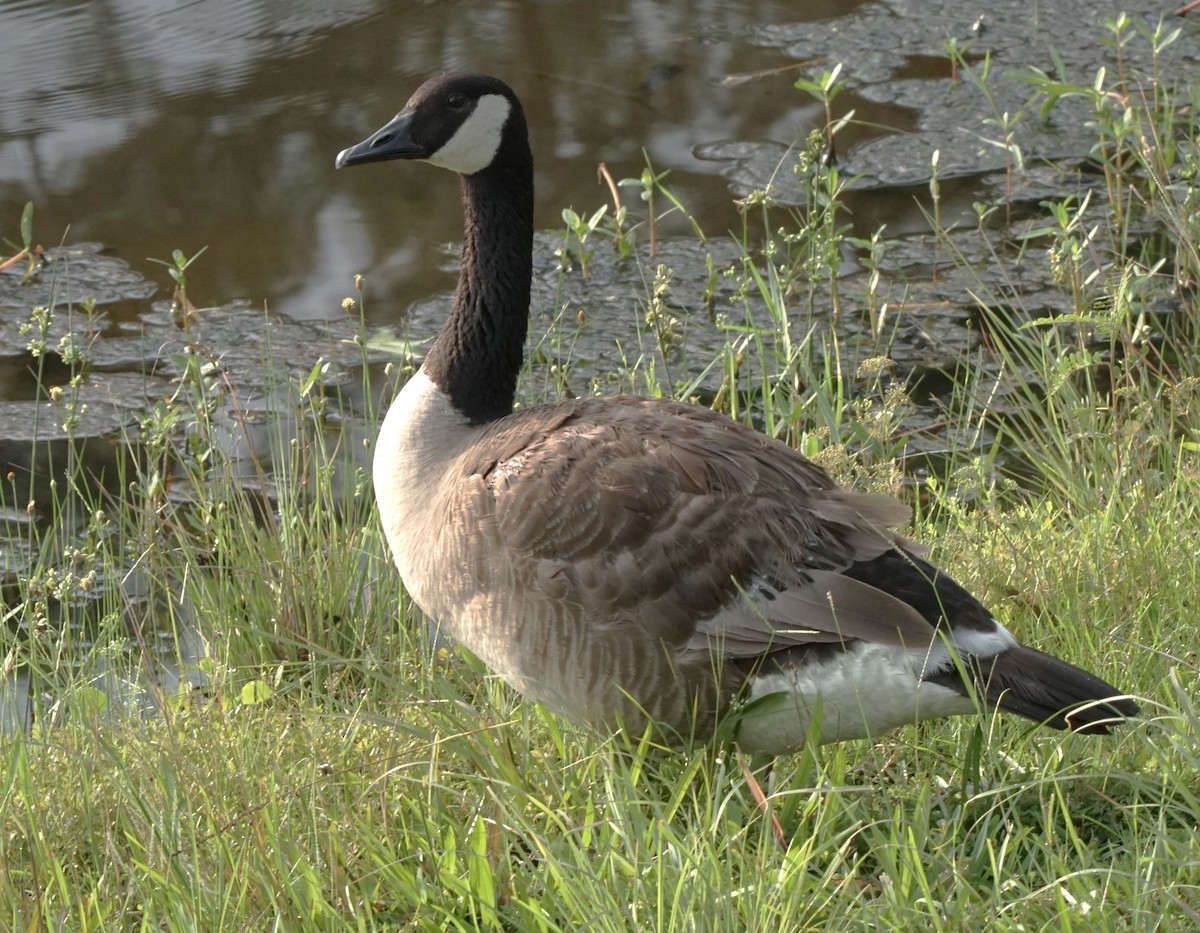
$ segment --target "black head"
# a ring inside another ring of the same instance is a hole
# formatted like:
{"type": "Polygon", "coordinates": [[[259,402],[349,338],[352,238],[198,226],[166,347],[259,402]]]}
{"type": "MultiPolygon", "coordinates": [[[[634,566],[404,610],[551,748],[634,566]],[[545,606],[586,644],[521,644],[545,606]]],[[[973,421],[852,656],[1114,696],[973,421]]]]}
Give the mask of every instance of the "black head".
{"type": "Polygon", "coordinates": [[[475,174],[497,162],[506,148],[516,145],[528,149],[527,132],[521,107],[514,93],[504,82],[486,74],[442,75],[428,80],[412,96],[395,118],[367,139],[339,153],[336,162],[337,168],[361,163],[397,159],[423,160],[465,175],[475,174]]]}

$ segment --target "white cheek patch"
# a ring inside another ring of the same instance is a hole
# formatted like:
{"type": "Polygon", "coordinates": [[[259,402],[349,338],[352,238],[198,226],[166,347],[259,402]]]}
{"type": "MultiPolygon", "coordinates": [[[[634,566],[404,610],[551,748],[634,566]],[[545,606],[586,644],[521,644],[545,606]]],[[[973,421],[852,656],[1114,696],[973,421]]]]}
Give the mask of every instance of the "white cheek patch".
{"type": "Polygon", "coordinates": [[[485,168],[492,162],[501,143],[504,128],[511,109],[510,103],[502,94],[488,94],[479,98],[473,111],[450,139],[426,160],[431,164],[463,174],[472,174],[485,168]]]}

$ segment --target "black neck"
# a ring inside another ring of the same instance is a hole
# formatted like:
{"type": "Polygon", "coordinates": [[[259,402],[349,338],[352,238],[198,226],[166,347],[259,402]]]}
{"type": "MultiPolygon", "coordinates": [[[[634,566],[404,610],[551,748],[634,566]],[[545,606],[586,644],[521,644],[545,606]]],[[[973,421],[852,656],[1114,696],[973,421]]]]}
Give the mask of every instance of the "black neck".
{"type": "Polygon", "coordinates": [[[428,377],[449,396],[453,404],[471,423],[480,424],[506,416],[512,411],[528,325],[532,265],[533,211],[532,159],[526,143],[515,151],[500,149],[504,159],[473,175],[463,177],[464,239],[459,278],[450,314],[421,367],[428,377]]]}

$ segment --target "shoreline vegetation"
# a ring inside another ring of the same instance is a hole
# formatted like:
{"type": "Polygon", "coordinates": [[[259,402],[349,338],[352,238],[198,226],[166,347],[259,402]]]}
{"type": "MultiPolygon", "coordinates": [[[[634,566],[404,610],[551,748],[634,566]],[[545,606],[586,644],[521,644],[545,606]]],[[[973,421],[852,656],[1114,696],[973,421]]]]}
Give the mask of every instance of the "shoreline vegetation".
{"type": "MultiPolygon", "coordinates": [[[[467,654],[434,638],[406,599],[383,548],[367,472],[374,426],[423,345],[367,333],[368,284],[357,280],[345,308],[358,322],[359,367],[314,366],[298,376],[268,358],[261,398],[248,398],[202,344],[187,287],[204,265],[176,251],[168,263],[187,350],[172,356],[174,384],[115,439],[102,484],[72,444],[30,447],[28,473],[0,475],[5,541],[4,698],[25,711],[0,740],[0,917],[12,930],[876,930],[1138,930],[1200,926],[1200,732],[1195,645],[1200,571],[1200,188],[1200,87],[1177,76],[1122,73],[1120,57],[1091,83],[1029,72],[1030,105],[979,130],[1007,150],[1011,177],[1026,168],[1009,132],[1016,121],[1048,119],[1063,99],[1089,103],[1096,143],[1086,163],[1101,183],[1054,201],[976,204],[976,230],[944,226],[935,154],[925,208],[946,277],[969,296],[975,338],[933,399],[888,354],[921,309],[885,299],[887,238],[849,242],[842,202],[849,183],[826,156],[837,134],[838,69],[802,78],[796,89],[827,102],[828,125],[799,143],[786,170],[805,196],[800,208],[778,207],[766,189],[729,208],[735,242],[696,279],[668,267],[654,227],[663,212],[687,213],[654,169],[612,186],[613,204],[562,215],[557,281],[585,281],[597,262],[622,266],[643,284],[629,304],[641,326],[610,373],[581,378],[571,369],[573,338],[587,316],[559,291],[539,296],[521,392],[526,403],[571,392],[671,394],[719,409],[799,448],[844,482],[895,492],[914,506],[913,533],[1018,636],[1138,692],[1145,718],[1107,738],[1060,735],[987,712],[755,763],[790,847],[780,849],[728,746],[664,751],[649,736],[595,736],[519,699],[467,654]],[[680,352],[691,315],[724,333],[721,349],[703,361],[680,352]],[[1018,271],[1035,268],[1054,284],[1053,311],[1025,305],[1018,271]],[[864,274],[841,276],[845,249],[853,247],[864,274]],[[255,456],[230,438],[260,437],[255,456]]],[[[69,440],[83,415],[94,305],[34,308],[22,332],[44,397],[48,432],[69,440]]],[[[36,275],[32,209],[5,255],[36,275]]],[[[1113,21],[1114,42],[1166,47],[1173,34],[1113,21]]],[[[962,80],[987,95],[987,65],[949,48],[962,80]]]]}

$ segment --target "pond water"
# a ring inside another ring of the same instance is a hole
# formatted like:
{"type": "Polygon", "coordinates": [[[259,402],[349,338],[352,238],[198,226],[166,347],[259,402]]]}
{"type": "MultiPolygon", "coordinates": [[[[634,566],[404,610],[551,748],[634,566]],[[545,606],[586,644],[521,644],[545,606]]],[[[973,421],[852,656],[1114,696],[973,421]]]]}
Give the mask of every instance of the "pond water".
{"type": "MultiPolygon", "coordinates": [[[[720,234],[738,223],[730,198],[766,181],[794,143],[822,120],[820,104],[791,86],[798,74],[843,63],[848,90],[837,100],[837,113],[855,112],[855,122],[839,140],[846,177],[861,175],[872,192],[854,203],[855,234],[867,237],[885,223],[891,236],[928,229],[918,201],[934,149],[940,149],[942,175],[972,178],[957,194],[958,209],[967,211],[1005,156],[978,132],[989,103],[953,87],[945,48],[950,40],[994,57],[993,73],[1030,64],[1050,67],[1052,51],[1087,81],[1105,48],[1101,18],[1125,10],[1152,23],[1164,12],[1161,3],[999,0],[985,9],[962,2],[721,0],[514,0],[482,6],[469,0],[393,3],[347,0],[333,9],[313,1],[0,0],[0,235],[15,240],[22,205],[35,202],[35,237],[46,246],[92,240],[165,289],[169,276],[147,258],[207,250],[190,272],[190,294],[200,305],[242,301],[298,321],[334,318],[356,272],[369,273],[374,321],[397,321],[414,301],[450,286],[444,244],[458,240],[457,187],[424,171],[382,167],[335,174],[332,155],[383,123],[427,75],[449,69],[497,72],[515,86],[527,108],[537,163],[537,225],[559,228],[561,207],[592,211],[608,201],[595,170],[602,160],[617,178],[641,173],[644,150],[707,232],[720,234]]],[[[1028,159],[1086,155],[1086,128],[1066,111],[1048,132],[1025,120],[1019,139],[1028,159]]],[[[1187,35],[1171,49],[1172,65],[1195,67],[1195,23],[1179,19],[1187,35]]],[[[1001,80],[998,108],[1015,113],[1029,95],[1028,86],[1001,80]]],[[[775,193],[786,200],[787,171],[775,193]]]]}
{"type": "MultiPolygon", "coordinates": [[[[341,305],[358,271],[367,274],[370,325],[408,324],[415,334],[437,326],[454,274],[453,249],[461,224],[457,184],[431,169],[385,165],[334,173],[333,156],[385,122],[427,75],[449,70],[486,70],[508,79],[525,103],[535,153],[538,227],[559,228],[564,206],[590,213],[610,200],[595,171],[603,161],[616,178],[640,175],[648,158],[713,239],[708,247],[722,259],[737,255],[720,235],[741,223],[733,200],[773,179],[772,194],[783,203],[800,196],[791,184],[795,143],[825,120],[820,103],[792,87],[797,77],[844,65],[835,115],[854,111],[854,122],[839,137],[839,166],[851,185],[849,221],[857,237],[885,228],[893,246],[881,266],[891,300],[932,309],[900,334],[896,352],[901,368],[935,372],[971,342],[969,283],[942,272],[926,212],[933,151],[943,180],[942,224],[962,227],[959,249],[985,267],[989,256],[972,240],[975,201],[1027,207],[1090,186],[1088,112],[1081,103],[1065,102],[1048,121],[1020,120],[1010,141],[1023,153],[1024,170],[1011,175],[1008,154],[980,128],[1025,106],[1031,89],[1011,76],[1018,67],[1066,68],[1072,80],[1088,83],[1108,50],[1102,20],[1123,11],[1152,26],[1168,9],[1158,2],[992,0],[983,8],[949,0],[808,0],[542,0],[403,2],[344,0],[334,9],[311,0],[0,0],[0,237],[16,242],[22,207],[34,202],[34,239],[55,251],[51,268],[76,268],[72,298],[98,297],[91,362],[105,384],[105,401],[92,403],[84,435],[98,440],[87,456],[119,457],[110,442],[143,398],[168,389],[185,338],[168,306],[170,277],[153,259],[205,251],[187,273],[190,299],[222,310],[203,314],[204,342],[237,379],[255,383],[265,340],[300,373],[324,357],[351,368],[357,360],[341,305]],[[990,63],[992,100],[952,76],[947,45],[969,46],[968,61],[990,63]]],[[[11,268],[0,275],[0,452],[9,472],[25,475],[41,403],[20,325],[44,295],[11,268]]],[[[632,305],[633,290],[611,257],[599,257],[592,289],[574,280],[567,297],[581,307],[632,305]]],[[[1161,65],[1179,75],[1197,72],[1197,22],[1179,19],[1183,33],[1161,65]]],[[[588,339],[599,366],[634,318],[588,314],[601,323],[588,339]]],[[[689,240],[664,247],[678,277],[701,276],[705,259],[689,240]]],[[[538,273],[548,294],[556,288],[555,238],[539,236],[538,273]]],[[[1042,272],[1009,268],[996,273],[1035,297],[1048,283],[1042,272]]],[[[8,574],[30,558],[14,541],[1,549],[8,574]]],[[[700,353],[717,338],[700,333],[700,353]]]]}
{"type": "MultiPolygon", "coordinates": [[[[617,178],[641,173],[644,150],[707,232],[720,234],[738,223],[730,200],[771,177],[789,147],[822,120],[820,104],[791,86],[800,73],[844,63],[848,90],[837,100],[838,113],[855,112],[855,123],[839,140],[845,175],[865,178],[872,194],[855,202],[855,234],[867,237],[885,223],[891,236],[928,229],[913,188],[928,181],[930,153],[939,148],[943,176],[972,176],[957,204],[966,210],[1005,156],[978,133],[989,103],[952,87],[946,43],[971,44],[973,56],[993,55],[995,73],[1021,65],[1051,66],[1051,50],[1086,81],[1105,48],[1101,18],[1125,10],[1152,23],[1163,11],[1157,2],[996,2],[981,10],[960,2],[781,2],[777,0],[634,0],[601,4],[579,0],[514,0],[482,6],[468,0],[391,3],[347,0],[335,9],[310,1],[0,0],[0,234],[14,240],[22,205],[35,202],[35,235],[44,245],[92,240],[165,289],[170,279],[150,258],[207,250],[190,273],[190,292],[198,304],[241,301],[299,321],[335,318],[354,272],[370,274],[372,319],[397,321],[413,301],[450,286],[444,244],[458,240],[457,187],[422,171],[387,167],[335,174],[331,156],[381,124],[426,76],[445,70],[468,69],[500,73],[519,91],[528,112],[537,162],[538,226],[559,228],[561,207],[591,211],[608,201],[595,173],[602,160],[617,178]]],[[[1067,111],[1048,133],[1025,120],[1019,139],[1027,159],[1086,155],[1086,128],[1067,111]]],[[[1028,96],[1028,86],[1001,81],[999,108],[1015,113],[1028,96]]],[[[1181,18],[1187,35],[1170,50],[1180,66],[1195,62],[1195,25],[1181,18]]],[[[775,193],[786,200],[787,171],[775,193]]]]}
{"type": "MultiPolygon", "coordinates": [[[[641,172],[643,147],[659,169],[676,169],[680,195],[714,222],[729,223],[722,165],[694,157],[694,145],[732,138],[791,140],[817,113],[816,106],[790,87],[797,66],[789,54],[750,41],[756,24],[794,22],[797,5],[767,0],[596,3],[543,0],[481,4],[464,0],[389,3],[348,0],[332,12],[326,3],[259,0],[44,2],[0,1],[0,230],[14,238],[22,205],[34,200],[40,241],[95,241],[164,286],[170,279],[146,258],[209,249],[194,271],[194,292],[206,304],[242,300],[300,320],[334,316],[355,272],[372,271],[381,319],[448,283],[439,245],[458,239],[457,186],[433,183],[427,172],[333,172],[333,155],[385,121],[425,77],[444,70],[482,70],[501,74],[520,92],[529,115],[538,164],[539,226],[559,226],[562,206],[598,207],[606,198],[596,179],[596,163],[605,160],[618,176],[641,172]],[[730,87],[726,76],[781,67],[765,80],[730,87]]],[[[849,11],[855,4],[823,2],[802,4],[804,19],[849,11]]]]}

